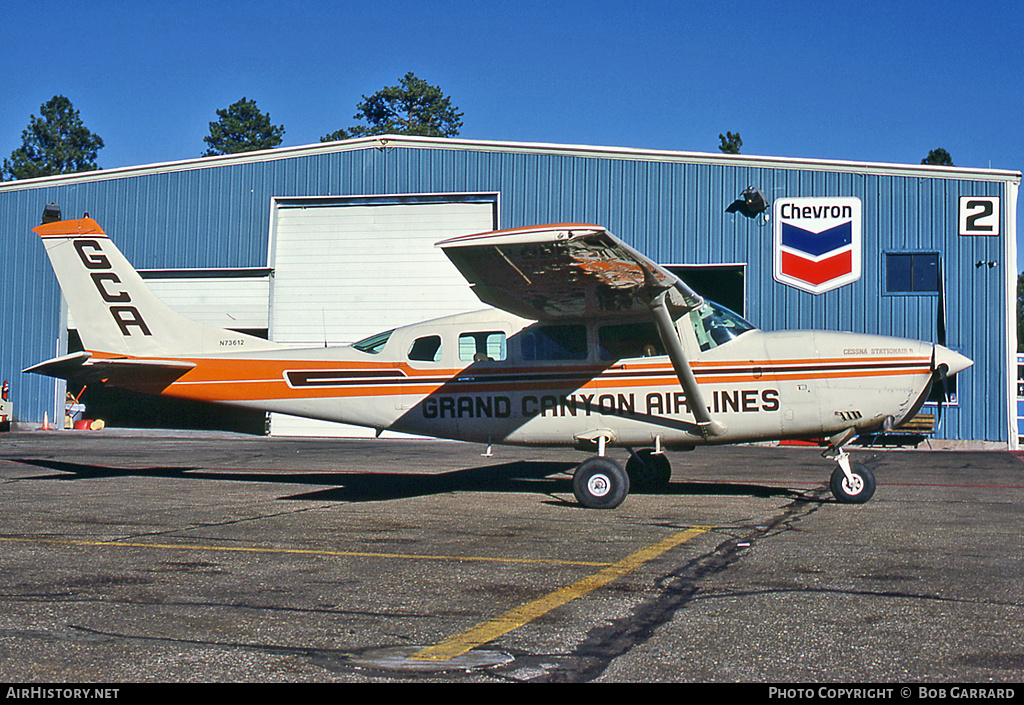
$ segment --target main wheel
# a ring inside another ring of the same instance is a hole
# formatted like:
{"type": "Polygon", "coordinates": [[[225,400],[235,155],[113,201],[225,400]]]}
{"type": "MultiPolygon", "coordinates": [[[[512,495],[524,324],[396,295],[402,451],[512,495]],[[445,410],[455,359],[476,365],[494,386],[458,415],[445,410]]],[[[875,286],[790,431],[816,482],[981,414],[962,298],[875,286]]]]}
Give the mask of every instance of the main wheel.
{"type": "Polygon", "coordinates": [[[833,494],[839,502],[857,504],[864,503],[871,499],[875,491],[876,483],[873,473],[863,464],[856,463],[851,465],[851,470],[853,476],[852,482],[838,466],[831,475],[830,485],[833,494]]]}
{"type": "Polygon", "coordinates": [[[638,450],[630,456],[625,468],[630,480],[631,487],[641,491],[660,491],[668,485],[671,477],[671,466],[667,456],[661,453],[656,453],[650,448],[638,450]]]}
{"type": "Polygon", "coordinates": [[[573,491],[578,502],[587,508],[602,509],[611,509],[620,505],[629,493],[629,478],[625,471],[614,461],[606,457],[591,457],[579,465],[573,476],[573,491]]]}

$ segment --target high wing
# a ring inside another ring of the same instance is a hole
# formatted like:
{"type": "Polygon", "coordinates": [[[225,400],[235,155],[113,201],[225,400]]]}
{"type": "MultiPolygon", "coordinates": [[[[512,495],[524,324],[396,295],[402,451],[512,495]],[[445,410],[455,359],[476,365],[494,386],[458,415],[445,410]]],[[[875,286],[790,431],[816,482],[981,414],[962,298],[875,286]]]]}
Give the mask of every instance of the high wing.
{"type": "Polygon", "coordinates": [[[702,299],[673,274],[625,244],[601,226],[585,224],[560,224],[514,229],[456,237],[438,243],[484,303],[532,320],[554,320],[566,318],[609,317],[650,318],[649,304],[662,292],[674,290],[673,302],[685,309],[702,304],[702,299]]]}
{"type": "Polygon", "coordinates": [[[589,318],[634,318],[655,321],[695,418],[707,435],[721,435],[726,429],[721,423],[711,418],[680,341],[671,312],[686,311],[703,303],[703,299],[676,276],[621,241],[601,226],[586,224],[559,224],[515,229],[456,237],[437,243],[470,284],[480,301],[525,318],[542,321],[589,318]]]}

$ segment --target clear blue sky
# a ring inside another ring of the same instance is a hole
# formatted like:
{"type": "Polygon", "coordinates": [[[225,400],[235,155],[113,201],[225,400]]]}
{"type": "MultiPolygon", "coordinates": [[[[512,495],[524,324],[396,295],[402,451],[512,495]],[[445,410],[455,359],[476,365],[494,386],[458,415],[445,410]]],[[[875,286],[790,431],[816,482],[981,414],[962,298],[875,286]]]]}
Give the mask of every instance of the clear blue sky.
{"type": "Polygon", "coordinates": [[[442,89],[464,113],[464,138],[717,152],[719,132],[740,132],[745,154],[917,163],[936,147],[946,148],[958,166],[1024,170],[1024,4],[1023,0],[806,2],[568,1],[264,1],[0,0],[0,88],[0,158],[20,145],[21,133],[42,103],[59,93],[69,97],[88,127],[106,141],[97,161],[103,169],[199,157],[216,111],[245,96],[285,127],[284,146],[317,143],[322,135],[353,124],[356,103],[410,71],[442,89]]]}

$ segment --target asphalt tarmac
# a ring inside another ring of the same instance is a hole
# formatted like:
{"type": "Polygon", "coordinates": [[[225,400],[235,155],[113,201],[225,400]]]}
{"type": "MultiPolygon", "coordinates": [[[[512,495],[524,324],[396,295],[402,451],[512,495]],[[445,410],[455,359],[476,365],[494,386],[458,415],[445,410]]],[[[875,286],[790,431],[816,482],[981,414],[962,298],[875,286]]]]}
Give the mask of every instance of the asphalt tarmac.
{"type": "Polygon", "coordinates": [[[740,682],[766,684],[882,683],[900,685],[955,683],[1018,683],[1024,679],[1024,538],[1024,462],[1009,452],[853,450],[854,458],[874,469],[879,485],[873,501],[861,506],[836,504],[826,486],[833,466],[814,448],[741,446],[672,453],[673,481],[665,492],[630,495],[617,510],[587,510],[574,503],[569,473],[585,455],[571,451],[496,447],[489,458],[480,446],[437,441],[292,439],[108,430],[0,434],[0,680],[7,683],[284,682],[740,682]]]}

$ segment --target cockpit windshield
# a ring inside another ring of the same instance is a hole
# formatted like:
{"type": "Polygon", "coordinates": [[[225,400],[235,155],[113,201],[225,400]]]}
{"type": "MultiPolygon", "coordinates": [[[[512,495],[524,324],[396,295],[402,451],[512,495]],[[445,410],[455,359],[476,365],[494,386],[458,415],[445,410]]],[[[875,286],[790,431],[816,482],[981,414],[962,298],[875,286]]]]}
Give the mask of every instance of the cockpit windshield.
{"type": "Polygon", "coordinates": [[[385,346],[394,331],[394,329],[376,334],[352,344],[352,347],[362,352],[373,354],[378,354],[385,346]]]}
{"type": "Polygon", "coordinates": [[[706,351],[727,343],[745,333],[751,330],[756,330],[754,326],[732,311],[718,304],[706,300],[703,304],[689,313],[690,321],[694,329],[701,350],[706,351]]]}

